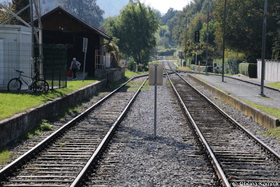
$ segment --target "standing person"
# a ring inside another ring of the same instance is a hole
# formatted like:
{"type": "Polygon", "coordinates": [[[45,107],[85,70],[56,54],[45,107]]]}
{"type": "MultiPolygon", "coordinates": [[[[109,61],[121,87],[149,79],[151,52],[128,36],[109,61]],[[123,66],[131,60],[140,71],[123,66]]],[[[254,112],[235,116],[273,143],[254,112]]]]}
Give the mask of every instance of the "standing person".
{"type": "Polygon", "coordinates": [[[73,80],[76,80],[76,74],[77,70],[79,70],[81,65],[82,64],[75,59],[77,58],[73,58],[73,60],[72,61],[69,69],[72,70],[73,74],[73,80]]]}

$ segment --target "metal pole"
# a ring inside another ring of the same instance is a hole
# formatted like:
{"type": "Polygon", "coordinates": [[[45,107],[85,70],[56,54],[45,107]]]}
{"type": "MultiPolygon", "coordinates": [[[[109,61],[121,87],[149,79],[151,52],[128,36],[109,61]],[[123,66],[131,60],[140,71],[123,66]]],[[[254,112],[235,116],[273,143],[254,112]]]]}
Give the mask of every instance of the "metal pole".
{"type": "Polygon", "coordinates": [[[207,34],[207,39],[206,44],[207,42],[206,57],[206,76],[208,73],[208,59],[209,45],[209,0],[208,1],[208,5],[207,20],[207,31],[206,36],[207,34]]]}
{"type": "Polygon", "coordinates": [[[86,61],[86,57],[88,45],[88,38],[83,38],[83,46],[84,58],[83,73],[83,81],[84,83],[85,73],[86,61]]]}
{"type": "Polygon", "coordinates": [[[35,55],[34,48],[35,47],[34,42],[34,36],[35,38],[34,34],[35,36],[34,27],[34,23],[33,16],[34,18],[33,13],[33,0],[29,0],[30,8],[30,21],[32,29],[31,39],[32,45],[32,56],[31,54],[32,61],[32,65],[33,71],[32,69],[33,73],[35,69],[34,70],[35,66],[35,62],[34,59],[35,55]]]}
{"type": "Polygon", "coordinates": [[[261,78],[261,91],[260,95],[264,97],[265,97],[264,91],[264,87],[265,71],[265,58],[266,42],[266,26],[267,10],[267,0],[264,0],[264,8],[263,23],[262,40],[262,61],[261,78]]]}
{"type": "Polygon", "coordinates": [[[224,71],[225,55],[225,40],[226,24],[226,0],[224,0],[224,11],[223,26],[223,50],[222,65],[222,82],[224,82],[224,71]]]}
{"type": "Polygon", "coordinates": [[[198,46],[196,44],[196,51],[195,64],[195,73],[197,73],[197,50],[198,46]]]}
{"type": "Polygon", "coordinates": [[[156,128],[157,122],[157,66],[159,65],[155,64],[155,83],[154,81],[155,85],[155,89],[154,102],[154,136],[156,139],[156,134],[157,126],[156,128]]]}

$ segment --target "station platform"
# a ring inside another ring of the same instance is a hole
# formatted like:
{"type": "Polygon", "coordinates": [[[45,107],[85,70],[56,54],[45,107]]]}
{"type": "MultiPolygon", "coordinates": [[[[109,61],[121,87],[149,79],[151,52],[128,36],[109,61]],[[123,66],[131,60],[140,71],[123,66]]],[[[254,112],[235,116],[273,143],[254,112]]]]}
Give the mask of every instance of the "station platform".
{"type": "MultiPolygon", "coordinates": [[[[255,121],[259,118],[263,118],[259,115],[263,115],[273,119],[275,121],[273,125],[271,122],[268,122],[268,119],[260,119],[264,122],[256,121],[258,122],[268,128],[274,128],[280,125],[279,122],[279,117],[272,114],[268,114],[263,110],[261,106],[268,107],[272,109],[271,111],[276,110],[280,110],[280,90],[276,89],[272,90],[266,87],[263,88],[263,92],[264,96],[260,94],[261,92],[261,79],[254,79],[241,75],[236,75],[232,77],[224,76],[224,82],[221,75],[211,74],[205,75],[207,74],[187,74],[195,80],[201,82],[199,83],[204,84],[211,85],[207,88],[213,92],[213,89],[215,89],[215,92],[222,92],[223,98],[227,102],[232,105],[236,108],[243,111],[247,116],[251,116],[255,121]],[[249,109],[245,109],[248,105],[252,108],[258,113],[255,114],[251,114],[253,113],[247,110],[249,109]],[[258,105],[260,107],[253,107],[252,104],[258,105]],[[267,123],[265,121],[270,124],[265,125],[261,123],[267,123]],[[253,82],[255,84],[249,84],[253,82]]],[[[264,81],[265,84],[269,83],[268,81],[264,81]]]]}

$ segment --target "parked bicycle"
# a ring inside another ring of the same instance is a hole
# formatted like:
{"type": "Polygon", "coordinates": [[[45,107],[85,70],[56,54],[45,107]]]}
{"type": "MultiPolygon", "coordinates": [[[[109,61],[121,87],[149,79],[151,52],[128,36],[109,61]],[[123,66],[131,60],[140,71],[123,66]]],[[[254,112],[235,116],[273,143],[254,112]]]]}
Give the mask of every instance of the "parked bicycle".
{"type": "Polygon", "coordinates": [[[28,86],[28,90],[32,90],[34,92],[47,92],[49,89],[49,84],[45,81],[47,80],[42,80],[37,78],[39,72],[37,70],[35,73],[33,77],[28,77],[30,76],[21,75],[25,72],[18,70],[15,69],[15,71],[19,74],[18,77],[12,78],[9,82],[7,86],[8,91],[11,92],[18,92],[20,91],[23,84],[24,83],[28,86]],[[27,84],[29,83],[22,78],[22,77],[26,77],[27,78],[32,79],[31,84],[27,84]]]}

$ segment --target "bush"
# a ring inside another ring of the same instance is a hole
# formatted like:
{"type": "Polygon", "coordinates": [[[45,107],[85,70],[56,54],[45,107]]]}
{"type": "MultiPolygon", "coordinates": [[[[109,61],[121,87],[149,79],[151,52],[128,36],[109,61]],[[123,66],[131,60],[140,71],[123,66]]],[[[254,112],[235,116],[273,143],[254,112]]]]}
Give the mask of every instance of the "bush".
{"type": "MultiPolygon", "coordinates": [[[[224,73],[227,74],[232,74],[230,75],[238,74],[239,70],[239,65],[241,62],[240,60],[234,59],[225,59],[224,68],[224,73]]],[[[222,60],[215,60],[214,63],[214,67],[218,66],[219,67],[220,67],[221,72],[222,70],[222,60]]]]}
{"type": "Polygon", "coordinates": [[[239,73],[247,76],[251,78],[257,78],[257,64],[255,63],[240,63],[239,66],[239,73]]]}

